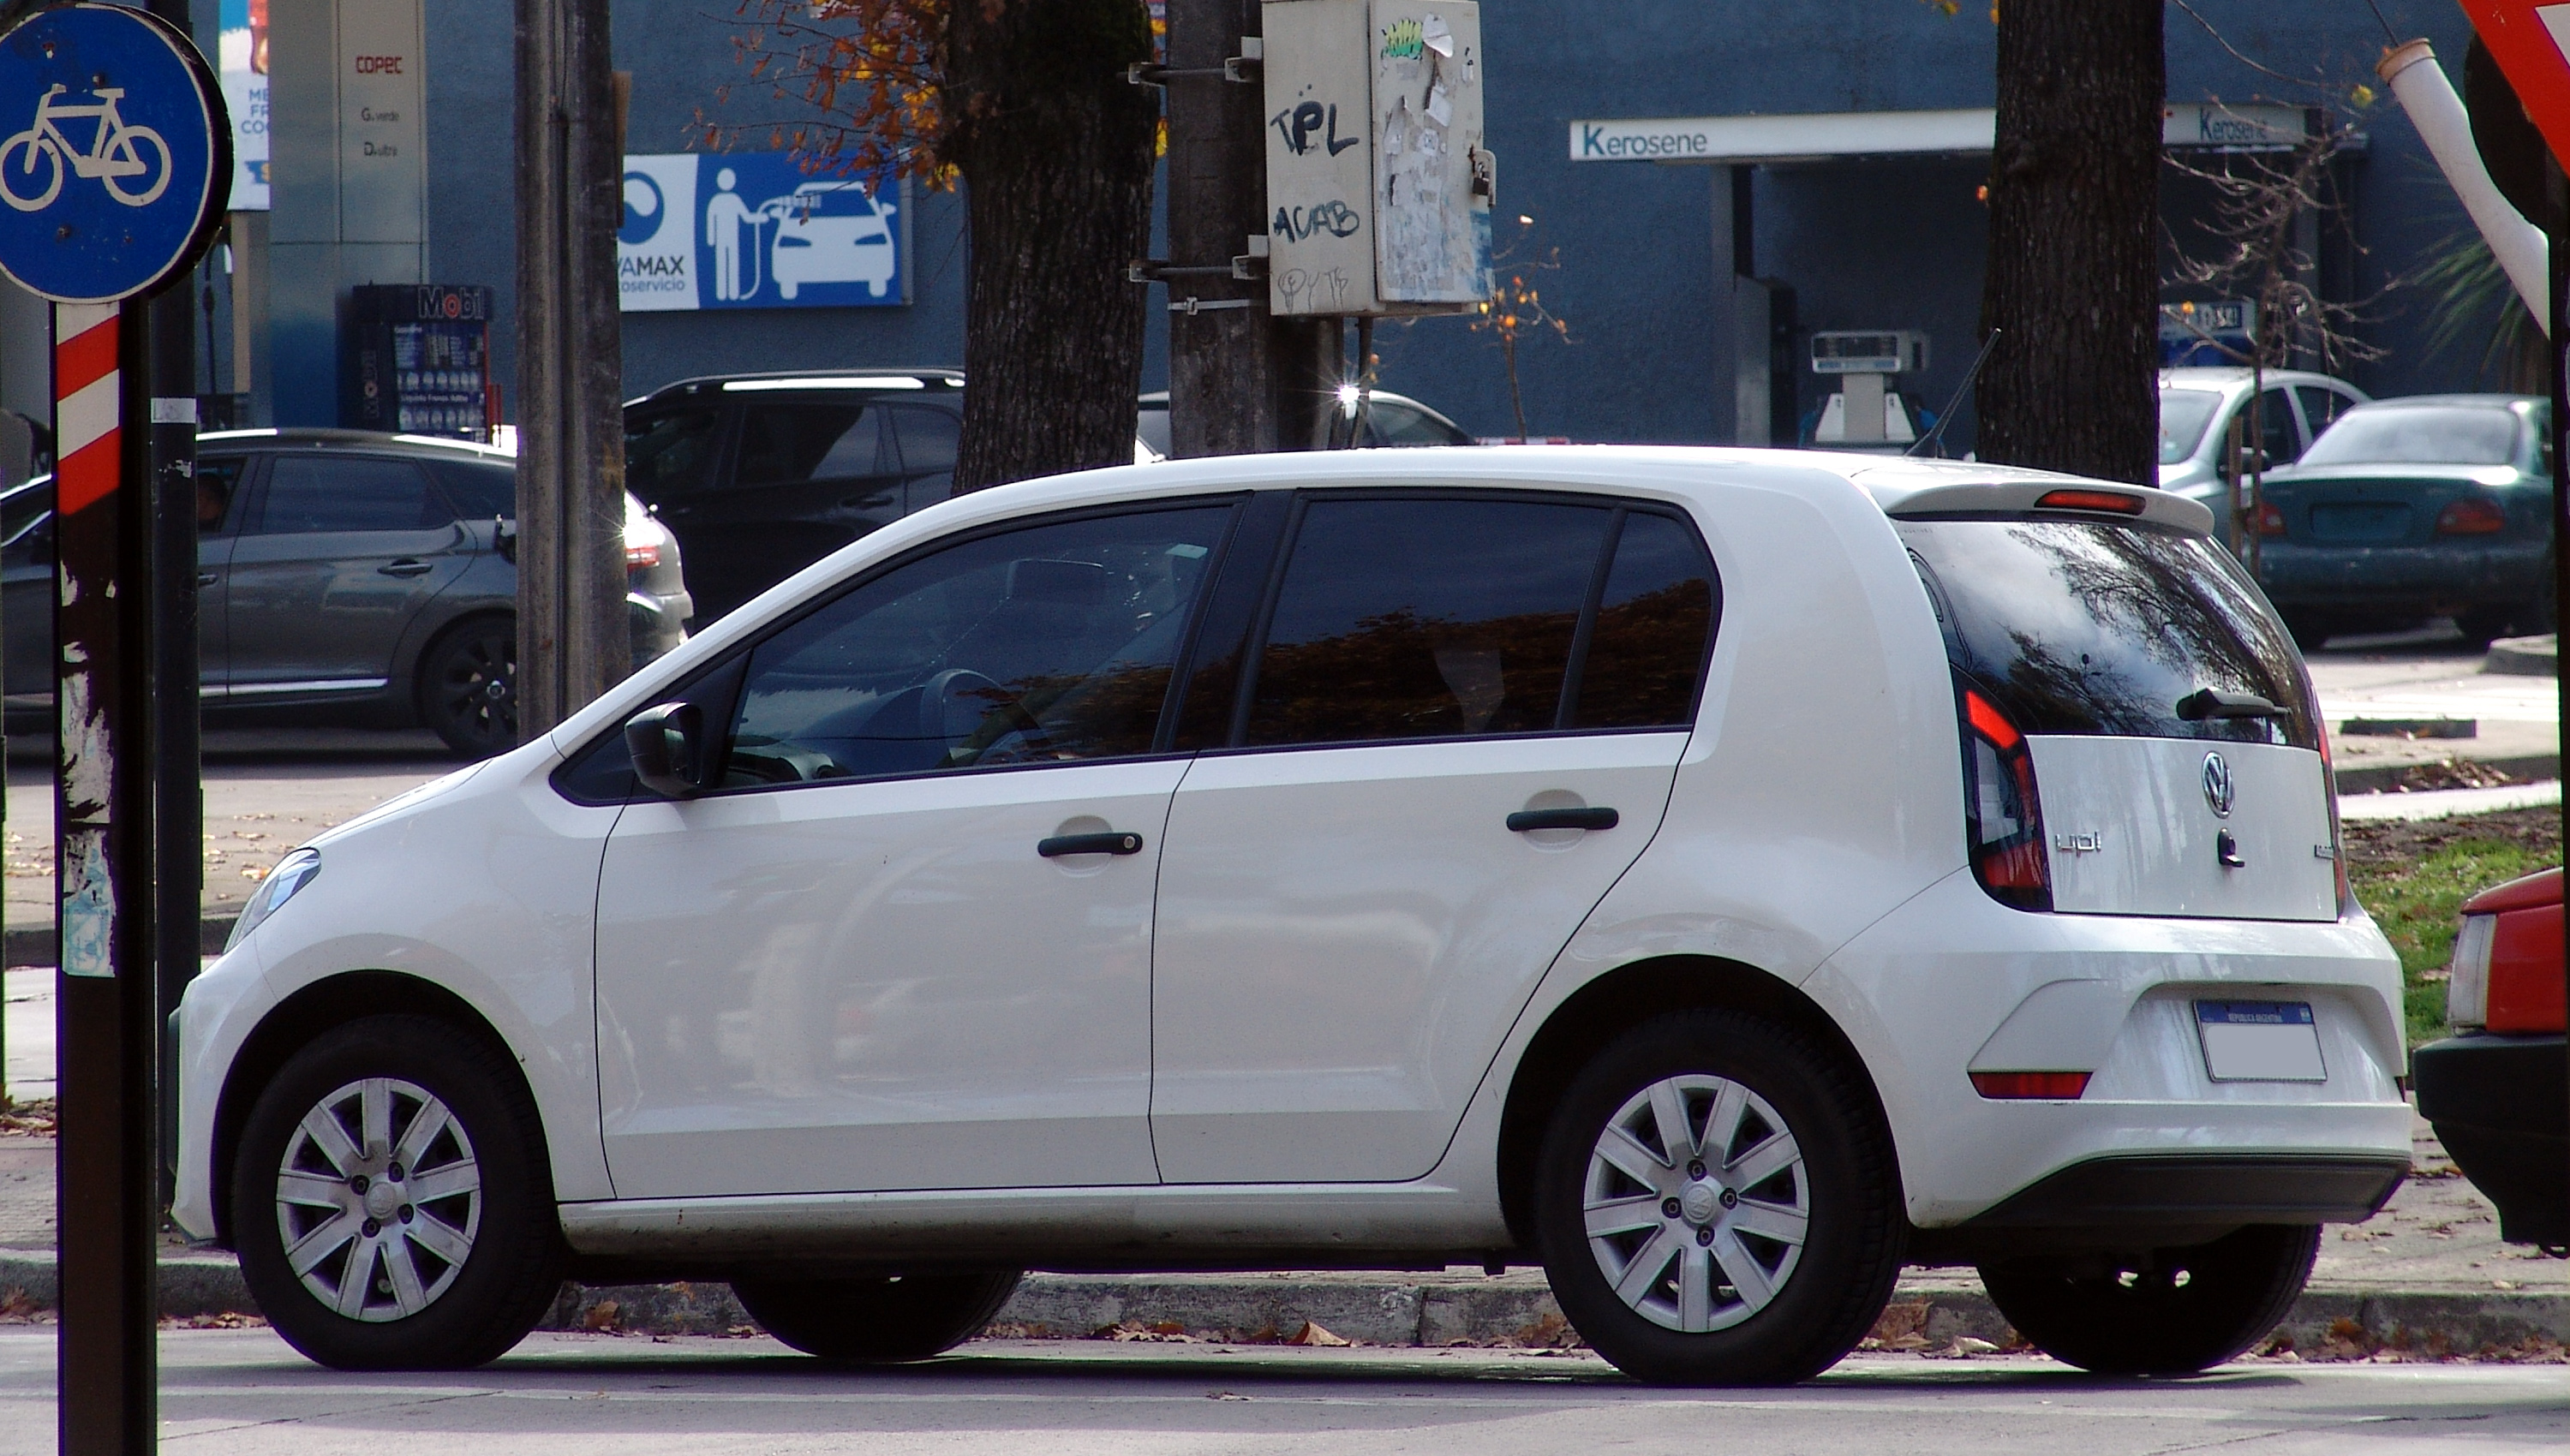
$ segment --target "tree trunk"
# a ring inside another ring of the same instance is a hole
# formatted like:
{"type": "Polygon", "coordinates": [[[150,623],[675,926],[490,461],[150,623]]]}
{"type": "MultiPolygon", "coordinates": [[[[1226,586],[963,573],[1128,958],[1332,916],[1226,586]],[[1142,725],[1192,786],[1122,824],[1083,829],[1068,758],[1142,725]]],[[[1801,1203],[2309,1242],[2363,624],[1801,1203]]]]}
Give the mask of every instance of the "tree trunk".
{"type": "Polygon", "coordinates": [[[1978,387],[1978,459],[2142,484],[2156,481],[2157,260],[2158,191],[2165,82],[2161,0],[2010,0],[1998,10],[1996,131],[1989,187],[1989,228],[1981,327],[2003,331],[1978,387]]]}
{"type": "Polygon", "coordinates": [[[1123,81],[1125,66],[1152,58],[1149,19],[1141,0],[959,0],[951,10],[946,61],[947,134],[942,152],[965,176],[970,219],[965,412],[956,479],[958,493],[1051,473],[1133,462],[1146,290],[1125,280],[1125,265],[1147,253],[1158,93],[1123,81]]]}

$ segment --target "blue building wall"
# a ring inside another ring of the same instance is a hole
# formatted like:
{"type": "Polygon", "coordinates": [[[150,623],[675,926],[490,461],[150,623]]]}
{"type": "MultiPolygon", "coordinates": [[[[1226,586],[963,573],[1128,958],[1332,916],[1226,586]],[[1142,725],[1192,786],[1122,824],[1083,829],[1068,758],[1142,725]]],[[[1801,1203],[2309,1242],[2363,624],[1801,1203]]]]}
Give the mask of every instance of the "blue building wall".
{"type": "MultiPolygon", "coordinates": [[[[1923,0],[1483,0],[1491,140],[1501,161],[1500,240],[1520,231],[1514,262],[1557,253],[1559,267],[1532,277],[1572,337],[1528,339],[1518,363],[1530,429],[1582,440],[1728,440],[1733,420],[1716,288],[1730,270],[1729,179],[1721,167],[1567,161],[1573,119],[1990,106],[1994,39],[1986,7],[1971,2],[1951,17],[1923,0]]],[[[1803,328],[1919,327],[1933,337],[1933,364],[1915,391],[1930,407],[1942,405],[1972,356],[1984,244],[1981,159],[1846,163],[1758,169],[1753,178],[1756,270],[1794,286],[1803,328]]],[[[847,365],[950,364],[962,359],[966,207],[962,193],[913,190],[911,307],[626,314],[624,366],[630,394],[693,373],[847,365]]],[[[439,281],[490,283],[502,299],[494,335],[501,378],[514,377],[512,68],[509,0],[428,0],[432,270],[439,281]]],[[[2363,5],[2199,0],[2196,8],[2248,57],[2320,84],[2292,87],[2241,63],[2174,6],[2167,22],[2171,98],[2319,105],[2369,81],[2381,36],[2363,5]]],[[[763,121],[794,116],[735,61],[729,7],[690,0],[619,0],[614,11],[617,65],[635,74],[630,151],[686,151],[701,121],[763,121]]],[[[2404,117],[2386,96],[2365,115],[2371,150],[2354,166],[2359,293],[2410,267],[2463,219],[2404,117]]],[[[1480,435],[1513,430],[1499,345],[1459,318],[1385,324],[1377,333],[1386,386],[1428,399],[1480,435]]],[[[2395,290],[2367,331],[2387,356],[2350,372],[2376,394],[2472,386],[2475,359],[2426,357],[2427,301],[2395,290]]],[[[2468,28],[2448,0],[2382,0],[2400,34],[2428,36],[2457,75],[2468,28]]],[[[1153,316],[1146,389],[1165,383],[1162,289],[1136,295],[1153,316]]],[[[1817,381],[1797,380],[1807,409],[1817,381]]]]}

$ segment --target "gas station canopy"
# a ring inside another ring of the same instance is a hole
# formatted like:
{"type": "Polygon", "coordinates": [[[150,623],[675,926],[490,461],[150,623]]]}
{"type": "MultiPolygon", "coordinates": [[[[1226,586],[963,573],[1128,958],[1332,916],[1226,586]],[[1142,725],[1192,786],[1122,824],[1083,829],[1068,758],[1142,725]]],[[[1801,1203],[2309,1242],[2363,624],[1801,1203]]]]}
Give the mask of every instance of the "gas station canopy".
{"type": "MultiPolygon", "coordinates": [[[[1959,156],[1989,152],[1996,124],[1993,108],[1575,121],[1568,126],[1569,159],[1574,162],[1643,161],[1667,163],[1784,164],[1869,157],[1959,156]]],[[[2175,103],[2165,109],[2164,145],[2173,148],[2260,151],[2289,149],[2304,142],[2311,126],[2303,108],[2211,103],[2175,103]]]]}

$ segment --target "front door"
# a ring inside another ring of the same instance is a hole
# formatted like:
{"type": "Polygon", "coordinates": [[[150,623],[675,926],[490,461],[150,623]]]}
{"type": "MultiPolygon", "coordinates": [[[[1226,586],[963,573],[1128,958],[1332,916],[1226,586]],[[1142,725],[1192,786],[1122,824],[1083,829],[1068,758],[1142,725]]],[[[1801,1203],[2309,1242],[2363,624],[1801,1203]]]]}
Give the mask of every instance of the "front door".
{"type": "Polygon", "coordinates": [[[1235,508],[1227,502],[1056,520],[944,546],[868,578],[747,647],[738,689],[714,689],[708,723],[727,723],[720,787],[691,801],[636,801],[611,836],[600,886],[597,938],[603,1128],[620,1197],[1153,1183],[1148,1122],[1152,910],[1167,806],[1186,761],[1167,752],[1162,708],[1196,597],[1235,508]]]}
{"type": "Polygon", "coordinates": [[[315,451],[271,456],[253,521],[233,543],[224,581],[229,700],[314,692],[360,692],[387,685],[396,649],[426,604],[465,571],[473,555],[473,540],[412,460],[315,451]]]}
{"type": "Polygon", "coordinates": [[[1437,1163],[1501,1037],[1573,930],[1649,841],[1662,815],[1685,742],[1716,604],[1713,577],[1692,529],[1678,518],[1576,501],[1479,498],[1316,499],[1299,522],[1233,747],[1198,759],[1175,796],[1163,862],[1155,942],[1152,1128],[1162,1176],[1170,1182],[1390,1181],[1421,1177],[1437,1163]]]}

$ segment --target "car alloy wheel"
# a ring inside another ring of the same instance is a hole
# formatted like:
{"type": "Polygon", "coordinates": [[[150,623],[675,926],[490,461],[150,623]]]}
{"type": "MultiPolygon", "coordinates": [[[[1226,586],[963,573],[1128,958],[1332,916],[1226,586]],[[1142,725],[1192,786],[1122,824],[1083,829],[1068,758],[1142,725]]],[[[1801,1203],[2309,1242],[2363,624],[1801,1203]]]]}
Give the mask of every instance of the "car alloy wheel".
{"type": "Polygon", "coordinates": [[[1729,1328],[1767,1307],[1792,1276],[1808,1234],[1809,1196],[1800,1145],[1772,1105],[1736,1081],[1709,1075],[1682,1075],[1660,1079],[1627,1100],[1601,1131],[1590,1154],[1582,1210],[1589,1249],[1608,1284],[1628,1308],[1663,1328],[1694,1333],[1729,1328]]]}
{"type": "Polygon", "coordinates": [[[448,1291],[470,1256],[481,1224],[481,1168],[467,1132],[440,1099],[410,1081],[379,1077],[349,1082],[321,1098],[301,1119],[286,1146],[275,1185],[275,1214],[288,1265],[315,1299],[344,1317],[381,1323],[417,1314],[448,1291]]]}
{"type": "Polygon", "coordinates": [[[430,648],[419,670],[419,708],[424,723],[458,754],[477,759],[506,751],[518,743],[516,635],[513,620],[487,617],[454,629],[430,648]]]}

